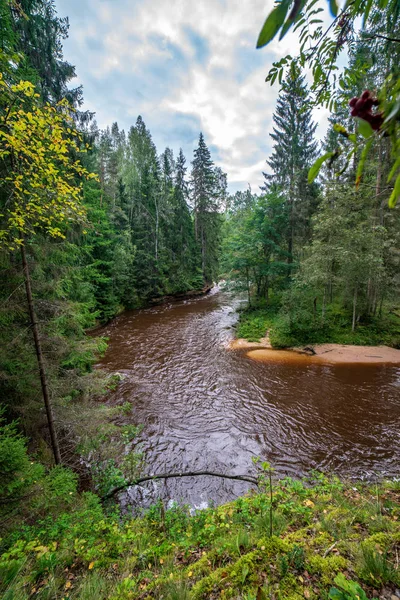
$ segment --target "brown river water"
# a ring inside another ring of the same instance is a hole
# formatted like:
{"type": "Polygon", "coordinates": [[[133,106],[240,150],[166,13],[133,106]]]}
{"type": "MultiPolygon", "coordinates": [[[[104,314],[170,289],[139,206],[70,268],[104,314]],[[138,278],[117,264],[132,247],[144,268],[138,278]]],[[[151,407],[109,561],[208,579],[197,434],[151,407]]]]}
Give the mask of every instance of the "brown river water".
{"type": "MultiPolygon", "coordinates": [[[[119,372],[125,377],[111,400],[113,404],[132,403],[132,412],[125,422],[144,425],[137,443],[145,454],[145,474],[207,470],[233,474],[254,474],[253,456],[271,462],[278,476],[301,477],[313,469],[337,473],[343,477],[372,479],[399,476],[400,456],[400,367],[391,365],[334,365],[305,363],[289,359],[268,364],[250,360],[244,350],[231,351],[226,347],[233,336],[241,299],[216,288],[205,297],[124,313],[104,328],[102,334],[109,337],[109,347],[99,366],[110,373],[119,372]]],[[[147,483],[140,487],[130,489],[124,499],[135,504],[149,504],[159,497],[200,507],[225,502],[247,491],[249,484],[202,476],[147,483]]]]}

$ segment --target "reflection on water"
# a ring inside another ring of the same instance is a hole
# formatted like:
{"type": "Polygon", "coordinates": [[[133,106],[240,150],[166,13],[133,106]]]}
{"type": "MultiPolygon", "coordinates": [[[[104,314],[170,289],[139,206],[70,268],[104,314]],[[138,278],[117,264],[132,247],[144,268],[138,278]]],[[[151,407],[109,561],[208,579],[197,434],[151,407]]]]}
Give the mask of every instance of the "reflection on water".
{"type": "MultiPolygon", "coordinates": [[[[123,314],[104,329],[104,335],[109,336],[109,348],[100,366],[108,371],[124,373],[125,378],[112,400],[117,403],[131,402],[133,407],[131,421],[145,426],[139,439],[146,458],[146,468],[149,473],[180,471],[210,470],[236,474],[253,472],[252,456],[258,456],[272,463],[279,475],[300,476],[311,469],[334,471],[343,476],[368,477],[398,475],[400,452],[400,367],[380,365],[323,365],[294,357],[268,364],[251,360],[244,351],[229,351],[226,346],[233,335],[237,316],[235,312],[240,300],[217,290],[205,297],[123,314]]],[[[245,492],[248,484],[204,477],[176,479],[148,484],[133,492],[135,501],[154,500],[155,494],[199,506],[211,501],[220,503],[245,492]]]]}

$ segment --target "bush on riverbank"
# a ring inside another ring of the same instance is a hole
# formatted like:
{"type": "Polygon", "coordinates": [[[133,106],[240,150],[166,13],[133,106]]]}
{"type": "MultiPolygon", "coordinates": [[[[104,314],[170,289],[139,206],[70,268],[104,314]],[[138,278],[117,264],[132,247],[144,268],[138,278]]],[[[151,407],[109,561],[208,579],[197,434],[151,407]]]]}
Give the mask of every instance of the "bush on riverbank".
{"type": "Polygon", "coordinates": [[[244,338],[251,342],[260,340],[268,330],[272,346],[279,348],[291,347],[321,343],[331,343],[361,345],[387,345],[400,349],[400,318],[397,314],[388,311],[384,313],[382,317],[370,317],[363,322],[359,323],[354,332],[351,331],[351,319],[348,314],[334,305],[328,307],[324,319],[319,316],[314,319],[309,313],[306,319],[300,315],[298,320],[292,319],[288,315],[278,311],[276,306],[269,307],[262,306],[250,307],[240,312],[239,321],[236,332],[238,338],[244,338]]]}
{"type": "Polygon", "coordinates": [[[160,502],[139,518],[122,518],[115,506],[103,506],[98,496],[90,492],[78,493],[76,478],[68,469],[57,467],[46,473],[43,468],[23,459],[25,447],[8,432],[2,440],[16,456],[2,495],[10,501],[0,503],[2,523],[12,518],[15,524],[0,541],[0,595],[5,600],[52,599],[75,600],[188,599],[195,600],[216,598],[298,600],[375,598],[390,599],[400,586],[399,556],[400,550],[400,482],[385,482],[374,485],[347,483],[315,473],[306,481],[284,479],[273,484],[271,505],[267,479],[259,490],[226,505],[198,512],[192,516],[188,509],[175,506],[166,511],[160,502]]]}

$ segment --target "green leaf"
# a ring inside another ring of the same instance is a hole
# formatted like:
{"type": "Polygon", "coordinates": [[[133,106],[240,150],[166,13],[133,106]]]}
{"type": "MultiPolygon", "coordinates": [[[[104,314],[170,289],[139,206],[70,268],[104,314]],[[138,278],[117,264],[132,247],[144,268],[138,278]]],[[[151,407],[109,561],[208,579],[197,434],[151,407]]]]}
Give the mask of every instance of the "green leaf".
{"type": "Polygon", "coordinates": [[[334,131],[342,135],[346,138],[352,140],[350,141],[355,141],[354,134],[350,134],[344,126],[339,123],[335,123],[333,127],[334,131]],[[353,137],[353,138],[351,137],[352,135],[353,137]]]}
{"type": "Polygon", "coordinates": [[[395,101],[395,102],[387,117],[386,117],[384,122],[386,123],[396,117],[400,112],[400,98],[395,101]]]}
{"type": "Polygon", "coordinates": [[[293,23],[293,20],[291,19],[287,19],[287,20],[282,28],[281,33],[279,37],[279,41],[283,39],[287,32],[290,28],[293,23]]]}
{"type": "Polygon", "coordinates": [[[332,600],[344,600],[345,598],[344,594],[341,592],[336,588],[332,587],[329,592],[329,599],[332,600]]]}
{"type": "Polygon", "coordinates": [[[400,175],[398,175],[395,184],[393,191],[390,197],[388,202],[389,208],[394,208],[400,196],[400,175]]]}
{"type": "Polygon", "coordinates": [[[373,142],[373,138],[366,143],[366,144],[363,149],[358,166],[356,176],[356,188],[357,190],[361,181],[363,171],[366,159],[373,142]]]}
{"type": "Polygon", "coordinates": [[[400,166],[400,156],[395,162],[390,171],[387,179],[387,183],[389,183],[395,174],[397,170],[400,166]]]}
{"type": "Polygon", "coordinates": [[[366,139],[370,138],[374,133],[374,131],[369,123],[363,119],[357,118],[358,124],[358,133],[360,134],[366,139]]]}
{"type": "Polygon", "coordinates": [[[301,19],[300,16],[305,4],[306,4],[306,0],[301,0],[296,2],[295,3],[291,12],[285,24],[283,25],[279,39],[280,41],[285,36],[287,32],[290,28],[293,23],[300,19],[300,21],[304,21],[304,19],[301,19]]]}
{"type": "Polygon", "coordinates": [[[308,182],[309,184],[313,183],[313,182],[317,176],[323,164],[334,155],[334,152],[330,152],[325,154],[321,157],[316,160],[309,170],[308,175],[308,182]]]}
{"type": "Polygon", "coordinates": [[[288,9],[289,4],[289,0],[282,0],[273,10],[268,16],[259,35],[256,47],[260,48],[268,44],[275,36],[284,22],[288,9]]]}
{"type": "Polygon", "coordinates": [[[364,10],[363,22],[362,25],[363,29],[364,29],[367,23],[370,12],[373,4],[373,0],[368,0],[366,7],[364,10]]]}
{"type": "Polygon", "coordinates": [[[333,17],[336,17],[338,13],[338,6],[336,0],[329,0],[329,3],[330,11],[333,17]]]}

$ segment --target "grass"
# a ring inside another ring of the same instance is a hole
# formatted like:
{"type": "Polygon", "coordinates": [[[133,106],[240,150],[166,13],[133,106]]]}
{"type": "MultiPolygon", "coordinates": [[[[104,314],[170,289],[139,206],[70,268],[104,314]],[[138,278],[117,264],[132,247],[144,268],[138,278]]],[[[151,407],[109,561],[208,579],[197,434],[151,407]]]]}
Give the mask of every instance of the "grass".
{"type": "Polygon", "coordinates": [[[329,599],[332,587],[344,585],[341,589],[361,587],[367,599],[374,597],[383,589],[393,593],[400,585],[399,557],[400,549],[400,485],[393,481],[373,485],[346,483],[317,474],[303,481],[284,479],[273,484],[273,536],[269,535],[269,493],[250,494],[223,506],[198,512],[191,517],[188,509],[176,506],[164,511],[159,503],[138,519],[123,519],[114,509],[103,507],[93,494],[75,492],[68,510],[22,527],[1,540],[0,575],[0,596],[6,600],[50,599],[71,600],[148,600],[152,599],[193,600],[225,598],[255,600],[270,598],[278,600],[329,599]]]}

